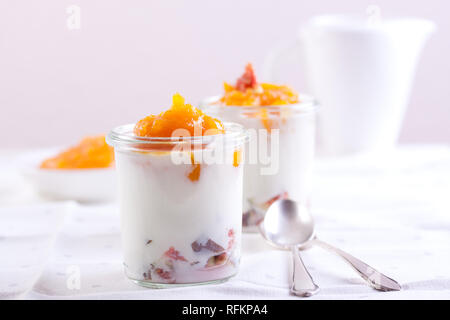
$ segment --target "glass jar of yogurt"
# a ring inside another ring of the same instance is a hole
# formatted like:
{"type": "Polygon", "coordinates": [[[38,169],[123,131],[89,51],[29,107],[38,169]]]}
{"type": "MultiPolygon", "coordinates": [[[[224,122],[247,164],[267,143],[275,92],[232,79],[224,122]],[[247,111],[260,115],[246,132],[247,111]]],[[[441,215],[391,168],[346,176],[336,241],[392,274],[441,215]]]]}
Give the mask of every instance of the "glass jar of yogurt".
{"type": "Polygon", "coordinates": [[[236,274],[240,260],[243,165],[244,145],[247,137],[244,128],[240,124],[224,123],[225,133],[215,135],[192,137],[138,137],[133,132],[133,125],[124,125],[112,130],[107,137],[107,142],[114,147],[118,176],[121,225],[125,272],[130,279],[141,285],[154,288],[222,282],[236,274]]]}
{"type": "Polygon", "coordinates": [[[299,95],[299,103],[268,106],[232,106],[222,104],[219,96],[209,98],[203,101],[201,108],[207,113],[224,121],[232,121],[242,125],[249,131],[250,139],[246,154],[244,173],[243,214],[243,231],[248,232],[256,232],[256,226],[262,219],[268,207],[275,201],[282,198],[288,198],[302,203],[309,206],[312,183],[312,175],[315,146],[315,124],[316,102],[312,97],[305,95],[299,95]]]}

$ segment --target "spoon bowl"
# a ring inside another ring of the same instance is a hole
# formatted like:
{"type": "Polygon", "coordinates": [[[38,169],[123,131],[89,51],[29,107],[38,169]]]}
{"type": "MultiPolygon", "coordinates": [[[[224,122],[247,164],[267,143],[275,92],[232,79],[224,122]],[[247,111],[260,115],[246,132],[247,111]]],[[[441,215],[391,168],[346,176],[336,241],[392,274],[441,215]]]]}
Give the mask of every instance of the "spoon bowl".
{"type": "Polygon", "coordinates": [[[259,225],[261,233],[268,242],[278,248],[291,250],[293,263],[291,292],[296,295],[302,297],[309,297],[315,294],[319,291],[319,287],[315,283],[305,266],[300,256],[299,247],[308,243],[314,236],[314,224],[310,214],[301,214],[302,207],[299,207],[295,201],[285,199],[276,201],[270,206],[265,215],[264,219],[259,225]]]}
{"type": "Polygon", "coordinates": [[[300,206],[294,201],[286,199],[274,202],[267,211],[263,222],[259,224],[261,232],[266,240],[273,245],[279,248],[287,250],[291,248],[294,245],[303,248],[314,238],[314,222],[308,211],[304,206],[300,206]]]}

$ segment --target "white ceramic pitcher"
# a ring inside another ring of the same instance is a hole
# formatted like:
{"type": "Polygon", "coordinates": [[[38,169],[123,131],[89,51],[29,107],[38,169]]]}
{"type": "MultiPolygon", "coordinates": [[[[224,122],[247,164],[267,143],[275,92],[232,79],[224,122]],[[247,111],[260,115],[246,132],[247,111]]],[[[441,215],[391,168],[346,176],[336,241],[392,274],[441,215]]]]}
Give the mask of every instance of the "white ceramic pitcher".
{"type": "Polygon", "coordinates": [[[342,154],[358,152],[383,151],[394,146],[398,138],[409,97],[414,73],[421,51],[428,37],[435,29],[435,24],[428,20],[412,18],[402,18],[379,20],[347,15],[321,15],[313,18],[305,25],[300,28],[299,36],[295,44],[286,48],[280,48],[271,52],[266,60],[264,72],[267,81],[278,81],[272,76],[277,72],[278,64],[284,62],[289,55],[297,54],[297,59],[301,59],[306,72],[307,82],[313,94],[322,106],[319,115],[319,151],[326,154],[342,154]]]}

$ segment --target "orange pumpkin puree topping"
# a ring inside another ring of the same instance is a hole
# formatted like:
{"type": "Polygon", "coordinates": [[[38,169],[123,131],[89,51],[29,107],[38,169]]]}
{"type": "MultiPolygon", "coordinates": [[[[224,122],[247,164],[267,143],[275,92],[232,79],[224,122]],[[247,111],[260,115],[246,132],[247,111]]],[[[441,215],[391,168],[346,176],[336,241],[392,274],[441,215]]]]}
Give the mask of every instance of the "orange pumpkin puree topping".
{"type": "Polygon", "coordinates": [[[193,152],[192,154],[191,152],[191,160],[192,168],[189,174],[188,173],[188,178],[193,182],[198,181],[200,177],[201,169],[201,165],[195,161],[193,152]]]}
{"type": "Polygon", "coordinates": [[[170,109],[157,115],[151,115],[144,118],[137,122],[134,128],[134,134],[143,137],[171,137],[174,131],[178,129],[184,129],[188,131],[191,136],[207,135],[220,134],[225,132],[225,130],[222,122],[203,113],[200,109],[196,108],[189,104],[185,104],[185,99],[178,93],[173,96],[173,101],[170,109]]]}
{"type": "Polygon", "coordinates": [[[114,155],[113,148],[107,145],[103,134],[99,136],[87,137],[81,140],[79,144],[64,151],[54,157],[45,160],[41,163],[40,168],[47,169],[77,169],[100,168],[110,167],[114,161],[114,155]]]}
{"type": "Polygon", "coordinates": [[[233,165],[234,167],[238,167],[242,161],[242,152],[239,148],[238,150],[235,150],[233,154],[233,165]]]}
{"type": "MultiPolygon", "coordinates": [[[[222,134],[226,132],[223,124],[220,120],[210,117],[197,108],[185,103],[185,99],[178,93],[173,96],[171,108],[166,111],[162,112],[158,115],[150,115],[137,122],[134,128],[134,134],[141,137],[172,137],[176,129],[186,129],[191,136],[222,134]]],[[[201,170],[201,164],[196,162],[193,153],[191,153],[191,168],[186,176],[193,182],[200,180],[201,170]]],[[[241,152],[236,151],[234,158],[233,165],[237,167],[241,161],[241,152]]]]}
{"type": "Polygon", "coordinates": [[[244,74],[239,78],[234,86],[224,82],[224,90],[225,92],[220,101],[222,103],[229,106],[269,106],[291,104],[298,103],[299,101],[298,93],[289,87],[284,85],[278,85],[267,83],[258,83],[252,66],[250,63],[246,66],[244,74]]]}

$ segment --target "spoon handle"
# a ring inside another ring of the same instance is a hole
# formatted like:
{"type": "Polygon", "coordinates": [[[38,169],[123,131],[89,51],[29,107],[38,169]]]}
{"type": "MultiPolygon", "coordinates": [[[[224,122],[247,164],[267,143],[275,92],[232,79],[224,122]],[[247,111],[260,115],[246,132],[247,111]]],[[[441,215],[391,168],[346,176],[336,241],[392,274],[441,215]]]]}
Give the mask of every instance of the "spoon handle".
{"type": "Polygon", "coordinates": [[[302,260],[297,246],[292,246],[291,249],[293,260],[293,275],[291,291],[295,295],[303,297],[309,297],[313,295],[318,292],[319,288],[314,282],[311,276],[307,270],[302,260]]]}
{"type": "Polygon", "coordinates": [[[394,280],[379,272],[370,266],[360,260],[349,254],[335,247],[316,238],[312,241],[316,244],[335,253],[341,257],[354,268],[363,279],[371,286],[375,289],[381,291],[397,291],[401,290],[400,284],[394,280]]]}

